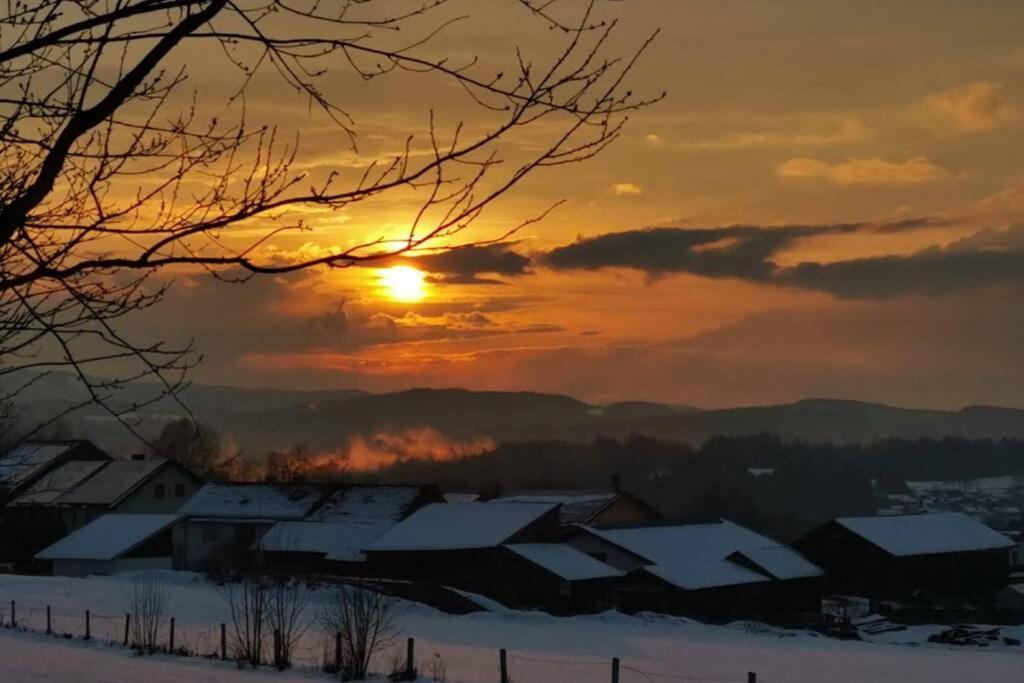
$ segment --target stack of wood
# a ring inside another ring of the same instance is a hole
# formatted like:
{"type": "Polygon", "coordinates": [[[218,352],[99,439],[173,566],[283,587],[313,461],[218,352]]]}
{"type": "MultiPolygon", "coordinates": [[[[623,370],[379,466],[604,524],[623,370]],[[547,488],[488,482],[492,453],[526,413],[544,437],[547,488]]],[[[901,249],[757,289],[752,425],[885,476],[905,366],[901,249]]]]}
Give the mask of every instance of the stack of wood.
{"type": "MultiPolygon", "coordinates": [[[[992,643],[1000,640],[1001,629],[997,627],[988,629],[960,624],[928,636],[928,642],[964,646],[986,647],[992,643]]],[[[1015,639],[1005,639],[1011,641],[1015,639]]]]}

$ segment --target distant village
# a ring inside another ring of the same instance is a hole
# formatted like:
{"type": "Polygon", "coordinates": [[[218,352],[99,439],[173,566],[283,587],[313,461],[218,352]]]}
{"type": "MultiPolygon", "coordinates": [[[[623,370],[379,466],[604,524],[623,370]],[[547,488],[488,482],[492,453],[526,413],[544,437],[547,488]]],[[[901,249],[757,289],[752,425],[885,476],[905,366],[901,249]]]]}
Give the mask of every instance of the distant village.
{"type": "MultiPolygon", "coordinates": [[[[883,613],[928,613],[932,623],[955,622],[973,609],[976,623],[1024,622],[1024,536],[1020,509],[1010,504],[1011,478],[962,482],[906,482],[906,492],[878,494],[882,505],[875,516],[837,518],[820,525],[789,545],[726,519],[674,520],[622,487],[614,474],[604,490],[446,491],[431,483],[394,485],[294,482],[240,483],[205,481],[172,459],[143,455],[117,459],[86,440],[23,442],[0,459],[0,569],[7,572],[77,576],[160,569],[207,573],[223,579],[255,572],[316,579],[359,579],[392,594],[455,612],[468,611],[474,599],[487,598],[511,607],[569,615],[614,609],[627,613],[649,611],[719,621],[742,618],[789,624],[813,624],[840,634],[856,628],[858,619],[883,613]]],[[[770,478],[771,469],[759,469],[751,475],[770,478]]]]}

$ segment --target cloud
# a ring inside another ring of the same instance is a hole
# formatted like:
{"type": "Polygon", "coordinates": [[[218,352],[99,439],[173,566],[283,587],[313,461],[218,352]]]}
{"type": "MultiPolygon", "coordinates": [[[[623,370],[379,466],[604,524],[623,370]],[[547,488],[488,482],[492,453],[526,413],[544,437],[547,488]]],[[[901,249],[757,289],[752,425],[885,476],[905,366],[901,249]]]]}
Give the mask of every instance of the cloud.
{"type": "Polygon", "coordinates": [[[1008,101],[1003,94],[1003,84],[998,82],[982,81],[953,88],[930,95],[925,100],[926,104],[956,127],[966,132],[980,132],[993,130],[1008,122],[1018,119],[1020,115],[1020,109],[1008,101]]]}
{"type": "Polygon", "coordinates": [[[627,268],[656,277],[678,272],[713,278],[731,278],[757,283],[823,292],[845,299],[883,299],[917,294],[940,295],[997,283],[1024,285],[1024,223],[1004,230],[985,229],[945,246],[935,246],[907,255],[888,255],[833,262],[806,262],[790,267],[779,267],[774,257],[800,239],[821,235],[892,231],[927,225],[927,219],[908,219],[895,224],[847,224],[778,227],[738,226],[705,229],[661,228],[614,233],[581,239],[574,243],[556,248],[539,258],[543,265],[556,270],[599,270],[605,268],[627,268]]]}
{"type": "MultiPolygon", "coordinates": [[[[515,251],[516,242],[503,242],[494,244],[461,246],[431,254],[420,256],[403,257],[383,265],[402,263],[414,266],[431,274],[431,282],[458,284],[505,284],[500,280],[492,278],[479,277],[483,274],[488,274],[509,277],[527,274],[530,263],[530,258],[515,251]]],[[[379,267],[383,264],[373,264],[379,267]]]]}
{"type": "Polygon", "coordinates": [[[609,188],[609,191],[616,196],[636,196],[642,194],[642,190],[640,186],[631,182],[625,182],[621,183],[616,183],[609,188]]]}
{"type": "Polygon", "coordinates": [[[892,162],[877,157],[869,158],[854,158],[845,162],[831,163],[808,157],[799,157],[788,160],[776,169],[776,175],[782,178],[799,180],[814,179],[822,179],[839,186],[868,185],[904,185],[925,183],[952,178],[953,174],[946,169],[931,162],[925,157],[912,158],[902,162],[892,162]]]}
{"type": "Polygon", "coordinates": [[[793,130],[781,124],[774,128],[733,132],[709,139],[686,141],[679,144],[682,149],[700,151],[716,151],[804,147],[825,147],[849,144],[862,141],[870,137],[871,133],[859,119],[844,117],[837,121],[829,120],[824,125],[818,124],[812,129],[793,130]]]}
{"type": "Polygon", "coordinates": [[[539,257],[540,263],[556,270],[598,270],[606,268],[624,268],[638,270],[653,276],[675,273],[686,273],[715,278],[730,277],[763,282],[771,278],[777,267],[769,258],[799,239],[818,235],[854,232],[863,228],[863,223],[827,225],[797,225],[768,228],[756,226],[733,226],[713,228],[656,228],[612,233],[579,239],[574,243],[556,248],[539,257]]]}

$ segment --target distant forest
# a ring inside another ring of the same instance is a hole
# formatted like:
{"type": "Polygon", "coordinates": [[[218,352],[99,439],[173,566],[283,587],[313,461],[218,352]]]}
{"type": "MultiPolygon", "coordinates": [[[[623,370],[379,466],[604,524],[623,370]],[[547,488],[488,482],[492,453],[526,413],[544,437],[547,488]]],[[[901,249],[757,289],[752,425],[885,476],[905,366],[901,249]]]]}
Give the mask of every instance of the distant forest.
{"type": "Polygon", "coordinates": [[[1024,482],[1024,440],[1014,439],[885,439],[866,444],[834,444],[784,440],[776,435],[766,434],[738,437],[714,437],[697,449],[683,443],[633,435],[621,440],[599,438],[587,444],[556,441],[503,442],[491,451],[475,456],[442,461],[406,460],[377,471],[348,474],[375,483],[435,482],[449,490],[481,490],[492,493],[518,489],[555,488],[608,488],[613,474],[619,475],[623,488],[649,501],[670,517],[687,520],[726,517],[755,527],[784,540],[791,540],[814,525],[837,516],[874,514],[878,506],[877,491],[902,492],[907,480],[939,480],[954,481],[993,476],[1021,476],[1024,482]],[[757,477],[748,471],[752,468],[773,469],[774,475],[757,477]]]}

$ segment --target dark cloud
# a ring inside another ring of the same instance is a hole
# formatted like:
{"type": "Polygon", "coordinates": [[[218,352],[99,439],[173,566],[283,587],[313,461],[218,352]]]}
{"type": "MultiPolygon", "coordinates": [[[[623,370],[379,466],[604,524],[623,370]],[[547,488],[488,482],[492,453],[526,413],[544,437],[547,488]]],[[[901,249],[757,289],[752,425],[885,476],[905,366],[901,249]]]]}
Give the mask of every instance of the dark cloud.
{"type": "Polygon", "coordinates": [[[515,251],[516,243],[509,242],[480,245],[470,245],[458,247],[432,254],[403,258],[399,262],[412,265],[431,274],[431,280],[435,282],[457,284],[481,284],[485,285],[504,284],[501,280],[479,276],[484,274],[508,277],[523,275],[529,272],[530,258],[515,251]]]}
{"type": "Polygon", "coordinates": [[[890,224],[848,224],[774,227],[738,226],[705,229],[665,228],[621,232],[587,238],[553,250],[540,257],[541,262],[556,270],[598,270],[604,268],[629,268],[654,276],[683,272],[711,278],[733,278],[753,282],[825,292],[847,299],[878,299],[915,294],[939,295],[997,283],[1024,284],[1024,224],[1004,230],[982,230],[944,247],[934,246],[909,255],[882,256],[827,263],[805,262],[793,267],[779,267],[773,258],[799,239],[821,235],[873,231],[901,231],[936,224],[933,219],[915,219],[890,224]]]}
{"type": "Polygon", "coordinates": [[[734,226],[702,229],[692,228],[656,228],[607,234],[581,239],[574,243],[554,249],[541,257],[541,262],[555,270],[596,270],[615,267],[639,270],[651,275],[686,273],[715,278],[737,278],[756,281],[770,280],[777,268],[770,258],[797,240],[818,235],[855,232],[863,228],[863,224],[836,224],[816,226],[799,225],[768,228],[756,226],[734,226]]]}
{"type": "Polygon", "coordinates": [[[792,268],[780,269],[772,280],[777,284],[827,292],[842,298],[855,299],[879,299],[912,294],[937,295],[966,290],[993,283],[1024,284],[1024,252],[974,251],[959,251],[937,248],[932,248],[907,256],[891,256],[868,258],[830,263],[802,263],[792,268]]]}

